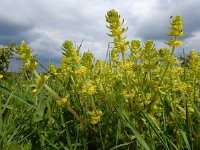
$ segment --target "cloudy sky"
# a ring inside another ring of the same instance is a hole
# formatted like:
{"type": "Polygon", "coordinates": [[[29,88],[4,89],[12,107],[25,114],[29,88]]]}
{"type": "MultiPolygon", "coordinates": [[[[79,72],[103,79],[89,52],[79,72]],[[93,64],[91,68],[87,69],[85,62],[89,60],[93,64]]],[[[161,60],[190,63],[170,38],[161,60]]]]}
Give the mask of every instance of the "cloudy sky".
{"type": "Polygon", "coordinates": [[[61,46],[64,40],[71,40],[78,45],[84,40],[81,52],[91,50],[97,58],[105,58],[108,43],[111,39],[105,34],[109,32],[106,26],[105,15],[108,10],[114,9],[120,13],[121,17],[125,19],[124,27],[130,27],[126,34],[129,41],[130,40],[137,39],[144,41],[149,39],[154,40],[158,48],[166,45],[162,43],[170,39],[165,35],[170,31],[168,30],[170,17],[171,16],[181,15],[184,20],[184,30],[186,35],[183,39],[186,43],[183,48],[187,51],[193,49],[200,50],[198,44],[200,40],[200,11],[199,13],[200,4],[200,0],[121,0],[1,0],[0,7],[0,46],[8,44],[12,41],[20,42],[24,40],[31,46],[35,53],[39,54],[40,61],[44,63],[52,62],[58,64],[61,57],[61,46]]]}

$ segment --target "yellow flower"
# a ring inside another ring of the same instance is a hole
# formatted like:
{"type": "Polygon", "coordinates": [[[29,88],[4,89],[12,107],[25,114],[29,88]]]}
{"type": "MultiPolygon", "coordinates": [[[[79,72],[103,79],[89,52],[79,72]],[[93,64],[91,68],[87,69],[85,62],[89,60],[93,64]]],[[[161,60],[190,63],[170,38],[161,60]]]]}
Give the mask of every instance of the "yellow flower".
{"type": "Polygon", "coordinates": [[[1,75],[0,73],[0,79],[4,78],[3,77],[2,73],[1,75]]]}
{"type": "Polygon", "coordinates": [[[174,47],[182,46],[184,44],[179,40],[169,40],[169,42],[167,44],[170,46],[176,46],[174,47]]]}
{"type": "Polygon", "coordinates": [[[40,78],[37,78],[35,81],[37,85],[39,85],[41,81],[40,78]]]}
{"type": "Polygon", "coordinates": [[[79,75],[83,75],[86,74],[87,70],[88,69],[84,66],[82,66],[77,70],[75,70],[75,74],[79,75]]]}
{"type": "Polygon", "coordinates": [[[36,85],[39,85],[46,82],[49,78],[49,76],[41,74],[39,79],[38,77],[35,81],[36,85]]]}
{"type": "Polygon", "coordinates": [[[30,60],[26,60],[28,61],[24,64],[24,68],[28,70],[30,67],[30,63],[31,65],[30,60]]]}
{"type": "Polygon", "coordinates": [[[91,124],[97,124],[100,120],[100,116],[92,116],[91,119],[91,124]]]}
{"type": "Polygon", "coordinates": [[[94,94],[95,90],[95,86],[91,84],[88,89],[88,94],[90,95],[94,94]]]}
{"type": "Polygon", "coordinates": [[[63,98],[61,100],[57,100],[58,105],[62,107],[64,107],[67,102],[67,97],[63,98]]]}
{"type": "Polygon", "coordinates": [[[101,117],[103,114],[101,110],[97,110],[96,112],[94,111],[90,111],[86,113],[91,117],[90,123],[93,124],[97,124],[101,119],[101,117]]]}
{"type": "Polygon", "coordinates": [[[92,84],[87,84],[89,85],[83,85],[82,88],[82,93],[90,95],[94,94],[95,92],[96,87],[92,84]]]}
{"type": "Polygon", "coordinates": [[[50,64],[49,69],[51,74],[56,75],[54,76],[58,75],[57,71],[57,67],[54,65],[50,64]]]}
{"type": "Polygon", "coordinates": [[[132,92],[131,93],[126,90],[125,91],[124,89],[123,94],[126,99],[126,102],[128,102],[128,98],[129,99],[133,98],[135,94],[134,91],[132,92]]]}
{"type": "Polygon", "coordinates": [[[37,92],[37,88],[33,87],[32,90],[33,93],[36,93],[37,92]]]}
{"type": "Polygon", "coordinates": [[[126,69],[127,70],[131,68],[132,67],[132,63],[131,62],[127,62],[124,64],[122,64],[122,68],[126,69]]]}
{"type": "Polygon", "coordinates": [[[46,82],[49,78],[49,76],[45,75],[44,74],[44,79],[46,82]]]}
{"type": "Polygon", "coordinates": [[[87,89],[85,85],[83,85],[82,88],[82,93],[86,93],[87,91],[87,89]]]}
{"type": "Polygon", "coordinates": [[[81,58],[79,55],[76,55],[75,58],[76,62],[80,62],[81,58]]]}

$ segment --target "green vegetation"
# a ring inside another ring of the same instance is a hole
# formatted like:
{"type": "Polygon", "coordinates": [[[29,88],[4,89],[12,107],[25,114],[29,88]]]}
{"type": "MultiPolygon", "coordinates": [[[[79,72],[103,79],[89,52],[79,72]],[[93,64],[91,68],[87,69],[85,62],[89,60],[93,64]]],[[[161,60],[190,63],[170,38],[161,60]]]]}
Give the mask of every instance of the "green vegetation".
{"type": "Polygon", "coordinates": [[[177,47],[183,45],[179,38],[184,35],[182,23],[182,18],[179,16],[174,16],[170,22],[170,31],[168,35],[173,38],[166,42],[172,49],[162,48],[157,49],[151,40],[145,41],[143,45],[139,40],[128,41],[124,33],[129,29],[123,27],[123,21],[115,10],[109,10],[106,15],[107,27],[110,31],[108,35],[113,38],[112,46],[105,61],[95,59],[92,53],[86,52],[82,54],[79,52],[80,48],[75,46],[71,41],[65,41],[62,46],[63,56],[59,67],[49,63],[46,73],[38,73],[35,68],[39,65],[36,59],[37,55],[32,55],[30,47],[23,41],[20,45],[13,48],[18,54],[18,59],[24,63],[19,74],[11,74],[0,72],[0,111],[1,115],[0,124],[0,149],[14,150],[39,149],[89,150],[102,149],[120,150],[135,149],[155,150],[160,149],[187,149],[194,150],[200,148],[200,57],[196,51],[192,50],[187,58],[182,57],[179,59],[174,56],[177,47]]]}
{"type": "Polygon", "coordinates": [[[0,48],[0,72],[4,72],[8,70],[10,61],[11,57],[12,58],[14,50],[15,44],[16,43],[12,43],[12,44],[5,47],[0,48]]]}

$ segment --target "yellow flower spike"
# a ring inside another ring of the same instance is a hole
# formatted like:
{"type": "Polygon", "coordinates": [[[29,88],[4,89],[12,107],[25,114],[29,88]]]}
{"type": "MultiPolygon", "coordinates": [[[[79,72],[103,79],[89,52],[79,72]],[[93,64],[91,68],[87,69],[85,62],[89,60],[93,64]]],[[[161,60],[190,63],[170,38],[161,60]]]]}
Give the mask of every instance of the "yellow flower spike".
{"type": "Polygon", "coordinates": [[[174,36],[174,39],[173,40],[169,40],[168,42],[165,43],[172,47],[176,47],[184,45],[183,44],[179,39],[178,41],[178,37],[182,36],[184,35],[183,28],[183,24],[182,17],[180,16],[175,16],[177,17],[173,17],[170,23],[171,25],[170,30],[171,30],[169,34],[167,35],[170,36],[174,36]]]}
{"type": "MultiPolygon", "coordinates": [[[[130,43],[130,48],[131,52],[135,54],[136,55],[136,54],[139,55],[138,54],[141,50],[141,45],[139,40],[132,40],[130,43]]],[[[140,56],[137,56],[138,57],[140,56]]]]}
{"type": "Polygon", "coordinates": [[[62,44],[63,48],[68,49],[73,49],[73,42],[69,41],[64,41],[63,46],[62,44]]]}
{"type": "MultiPolygon", "coordinates": [[[[173,57],[175,49],[177,46],[181,46],[182,44],[182,42],[178,40],[179,37],[183,35],[184,35],[183,32],[183,26],[182,17],[180,16],[175,16],[177,17],[173,17],[170,23],[171,25],[170,29],[171,31],[168,35],[168,36],[172,36],[173,38],[172,40],[168,40],[170,41],[165,43],[172,47],[172,49],[169,55],[169,60],[166,61],[166,66],[164,71],[162,75],[161,76],[160,80],[158,84],[160,86],[163,82],[167,72],[169,68],[173,66],[174,64],[174,57],[173,57]]],[[[152,106],[152,104],[153,106],[156,100],[154,97],[158,96],[156,91],[153,97],[154,99],[152,99],[150,103],[148,105],[149,108],[147,109],[150,110],[152,106]]],[[[167,52],[167,51],[163,49],[159,51],[159,55],[163,56],[161,55],[164,55],[161,53],[166,52],[167,52]]],[[[166,94],[166,93],[158,89],[158,92],[162,94],[166,94]]]]}
{"type": "Polygon", "coordinates": [[[25,71],[30,71],[36,68],[38,64],[39,63],[35,61],[36,55],[32,55],[31,52],[31,48],[25,43],[27,42],[22,41],[21,45],[20,46],[16,48],[18,54],[21,55],[16,59],[22,60],[24,65],[22,69],[27,70],[25,71]]]}
{"type": "Polygon", "coordinates": [[[125,51],[127,50],[129,43],[130,42],[126,41],[126,37],[121,35],[129,29],[127,28],[123,28],[122,26],[124,22],[124,20],[122,20],[121,21],[119,13],[113,9],[109,11],[108,11],[106,16],[106,20],[109,24],[109,27],[107,24],[107,27],[110,31],[112,33],[108,34],[108,35],[114,38],[113,42],[114,44],[114,48],[111,53],[112,58],[113,62],[117,61],[117,53],[121,52],[122,54],[123,62],[125,62],[125,51]]]}
{"type": "Polygon", "coordinates": [[[181,36],[185,35],[184,34],[182,28],[183,30],[183,24],[182,17],[180,16],[177,16],[173,17],[170,23],[171,25],[170,29],[171,29],[170,35],[169,33],[168,36],[178,36],[176,37],[181,36]]]}

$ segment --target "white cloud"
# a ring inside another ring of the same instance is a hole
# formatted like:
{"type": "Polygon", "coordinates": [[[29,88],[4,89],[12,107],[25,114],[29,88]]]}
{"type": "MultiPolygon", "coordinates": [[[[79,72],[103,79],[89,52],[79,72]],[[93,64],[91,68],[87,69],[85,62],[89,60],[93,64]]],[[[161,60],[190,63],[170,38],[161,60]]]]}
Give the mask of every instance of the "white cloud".
{"type": "Polygon", "coordinates": [[[199,44],[200,38],[200,30],[196,32],[195,32],[192,37],[191,37],[186,40],[185,39],[185,43],[184,47],[187,52],[188,52],[193,49],[200,52],[200,48],[199,44]]]}

